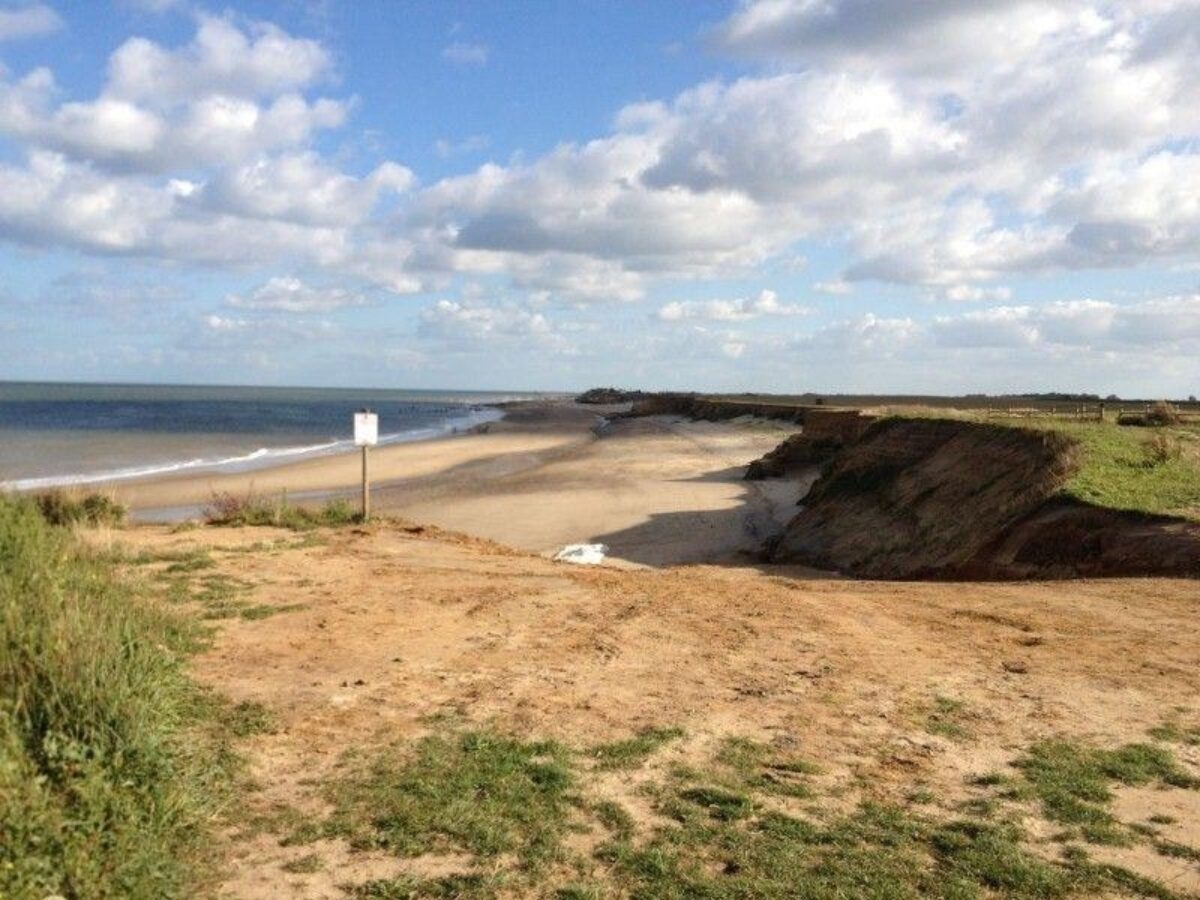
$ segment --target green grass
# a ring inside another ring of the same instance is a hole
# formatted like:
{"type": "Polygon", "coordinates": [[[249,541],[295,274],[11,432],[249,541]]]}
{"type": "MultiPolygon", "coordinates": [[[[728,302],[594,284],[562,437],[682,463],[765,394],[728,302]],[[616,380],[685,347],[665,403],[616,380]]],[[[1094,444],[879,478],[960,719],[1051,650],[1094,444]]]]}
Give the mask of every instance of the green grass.
{"type": "Polygon", "coordinates": [[[965,724],[969,717],[966,704],[962,701],[942,696],[936,696],[925,718],[925,730],[931,734],[954,740],[964,740],[969,733],[965,724]]]}
{"type": "Polygon", "coordinates": [[[1191,746],[1200,746],[1200,725],[1182,724],[1176,720],[1172,719],[1150,730],[1149,734],[1155,739],[1166,742],[1183,744],[1191,746]]]}
{"type": "Polygon", "coordinates": [[[1190,425],[1152,429],[1119,426],[1112,422],[1084,422],[1061,419],[1013,419],[1010,424],[1059,431],[1075,439],[1081,445],[1080,468],[1063,487],[1065,494],[1098,506],[1158,514],[1174,514],[1200,520],[1200,426],[1190,425]],[[1162,434],[1177,442],[1182,451],[1177,457],[1157,462],[1151,458],[1144,444],[1155,434],[1162,434]]]}
{"type": "Polygon", "coordinates": [[[591,804],[591,811],[597,820],[614,838],[631,838],[636,830],[634,820],[620,804],[611,800],[602,800],[591,804]]]}
{"type": "Polygon", "coordinates": [[[231,494],[214,494],[205,512],[205,520],[211,525],[234,526],[264,526],[286,528],[299,531],[310,530],[319,527],[338,527],[362,521],[360,515],[346,499],[333,499],[318,507],[312,508],[289,503],[285,495],[275,500],[255,495],[240,496],[231,494]]]}
{"type": "Polygon", "coordinates": [[[486,859],[510,853],[523,869],[535,869],[556,856],[573,807],[576,780],[565,749],[552,741],[528,743],[509,737],[480,732],[427,736],[409,750],[389,751],[330,787],[329,798],[337,807],[326,828],[328,834],[349,838],[353,847],[387,850],[403,857],[435,852],[467,852],[486,859]]]}
{"type": "Polygon", "coordinates": [[[1133,841],[1129,830],[1116,821],[1106,807],[1113,800],[1112,785],[1117,784],[1134,786],[1154,783],[1171,786],[1190,788],[1200,787],[1200,783],[1181,769],[1168,749],[1148,744],[1131,744],[1112,750],[1083,747],[1066,741],[1055,740],[1038,743],[1016,765],[1027,779],[1046,817],[1051,821],[1078,828],[1085,839],[1101,844],[1124,844],[1133,841]]]}
{"type": "MultiPolygon", "coordinates": [[[[350,772],[327,790],[336,810],[328,822],[305,833],[307,838],[342,836],[356,849],[385,850],[407,858],[428,853],[464,853],[472,857],[461,872],[429,880],[407,875],[347,888],[356,899],[531,896],[565,898],[635,897],[650,900],[754,900],[758,898],[896,898],[962,900],[998,897],[1037,900],[1116,893],[1166,899],[1176,896],[1163,885],[1118,867],[1094,864],[1082,848],[1071,845],[1057,862],[1028,851],[1029,838],[1017,822],[995,815],[940,819],[909,806],[867,801],[845,812],[822,807],[810,793],[801,813],[792,794],[780,792],[772,772],[812,775],[816,767],[787,749],[735,736],[721,741],[706,764],[696,768],[679,766],[638,788],[657,816],[640,824],[615,799],[587,799],[592,784],[605,770],[595,765],[594,747],[576,754],[559,745],[478,732],[430,734],[408,748],[391,749],[373,759],[352,761],[350,772]],[[597,828],[603,840],[591,852],[570,850],[566,839],[572,832],[597,828]]],[[[1169,759],[1127,748],[1091,760],[1101,767],[1101,779],[1155,780],[1179,774],[1169,759]]],[[[1009,779],[997,775],[979,782],[981,786],[1003,787],[1009,779]]],[[[1088,777],[1085,767],[1064,780],[1072,784],[1088,777]]],[[[1187,853],[1173,844],[1159,852],[1187,853]]]]}
{"type": "Polygon", "coordinates": [[[320,871],[324,868],[324,861],[318,854],[310,853],[281,865],[282,870],[291,874],[311,874],[320,871]]]}
{"type": "Polygon", "coordinates": [[[796,753],[742,737],[727,737],[721,741],[715,756],[712,772],[721,784],[734,786],[737,790],[743,787],[769,794],[802,798],[811,796],[811,791],[806,777],[821,772],[818,766],[796,753]]]}
{"type": "Polygon", "coordinates": [[[641,730],[630,738],[594,746],[587,752],[595,761],[596,768],[606,770],[635,768],[641,765],[655,752],[670,741],[680,738],[684,733],[681,729],[673,727],[654,727],[641,730]]]}
{"type": "Polygon", "coordinates": [[[34,503],[0,499],[0,896],[12,900],[60,895],[71,898],[195,897],[197,878],[203,874],[208,826],[237,769],[229,731],[213,714],[218,705],[189,681],[181,665],[198,637],[188,622],[146,601],[132,581],[114,577],[109,562],[76,545],[65,530],[49,526],[34,503]]]}
{"type": "Polygon", "coordinates": [[[940,821],[901,806],[868,802],[845,814],[827,814],[815,808],[803,817],[776,809],[749,766],[731,769],[745,773],[740,785],[720,752],[709,771],[681,772],[674,782],[662,786],[656,796],[656,811],[673,822],[637,839],[614,839],[597,849],[608,880],[624,895],[646,898],[829,898],[1020,898],[1089,897],[1119,887],[1138,896],[1171,897],[1171,891],[1125,870],[1092,865],[1083,854],[1057,864],[1034,855],[1024,848],[1026,836],[1016,823],[968,818],[940,821]],[[719,779],[725,783],[720,789],[710,786],[719,779]]]}

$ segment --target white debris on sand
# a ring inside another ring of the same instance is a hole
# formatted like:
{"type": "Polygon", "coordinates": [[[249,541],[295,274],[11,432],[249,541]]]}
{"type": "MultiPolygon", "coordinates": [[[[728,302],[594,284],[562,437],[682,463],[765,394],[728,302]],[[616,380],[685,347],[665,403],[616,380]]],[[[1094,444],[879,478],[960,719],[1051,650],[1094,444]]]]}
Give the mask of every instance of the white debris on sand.
{"type": "Polygon", "coordinates": [[[609,548],[604,544],[573,544],[565,546],[554,555],[553,560],[585,565],[596,565],[602,563],[609,548]]]}

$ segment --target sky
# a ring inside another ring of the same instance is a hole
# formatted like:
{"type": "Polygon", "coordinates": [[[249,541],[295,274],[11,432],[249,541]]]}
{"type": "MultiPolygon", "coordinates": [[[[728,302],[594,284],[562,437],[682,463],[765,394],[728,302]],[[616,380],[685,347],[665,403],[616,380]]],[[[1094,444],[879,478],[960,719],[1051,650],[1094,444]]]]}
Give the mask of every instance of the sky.
{"type": "Polygon", "coordinates": [[[571,391],[597,385],[713,391],[915,393],[1062,391],[1178,398],[1200,393],[1200,0],[630,0],[263,2],[217,5],[180,0],[0,0],[0,379],[571,391]]]}

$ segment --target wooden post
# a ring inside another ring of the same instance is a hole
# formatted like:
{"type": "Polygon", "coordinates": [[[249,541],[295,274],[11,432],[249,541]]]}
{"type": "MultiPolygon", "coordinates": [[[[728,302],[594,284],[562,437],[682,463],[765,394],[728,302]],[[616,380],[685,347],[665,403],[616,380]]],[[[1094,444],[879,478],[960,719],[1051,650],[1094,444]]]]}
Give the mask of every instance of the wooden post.
{"type": "Polygon", "coordinates": [[[361,504],[362,518],[363,522],[368,522],[370,515],[370,506],[369,473],[368,461],[369,447],[366,445],[362,445],[362,483],[361,504]]]}

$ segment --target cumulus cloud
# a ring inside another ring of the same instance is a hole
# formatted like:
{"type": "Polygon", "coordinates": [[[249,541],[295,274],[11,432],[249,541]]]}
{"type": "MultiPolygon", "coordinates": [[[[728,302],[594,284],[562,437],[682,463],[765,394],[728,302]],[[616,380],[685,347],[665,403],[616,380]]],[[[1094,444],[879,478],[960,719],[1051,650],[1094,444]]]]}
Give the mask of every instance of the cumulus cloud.
{"type": "Polygon", "coordinates": [[[834,280],[815,282],[812,286],[815,291],[826,294],[835,295],[846,295],[852,293],[853,289],[853,285],[849,282],[842,279],[834,279],[834,280]]]}
{"type": "Polygon", "coordinates": [[[802,65],[821,63],[877,68],[882,65],[916,74],[947,75],[983,61],[993,64],[1031,51],[1039,42],[1076,24],[1088,4],[1059,0],[947,0],[943,2],[915,2],[911,0],[833,0],[827,3],[810,0],[748,0],[712,33],[713,43],[722,50],[745,57],[802,65]]]}
{"type": "Polygon", "coordinates": [[[998,307],[951,316],[937,316],[929,330],[940,345],[954,347],[1060,346],[1108,351],[1126,351],[1149,346],[1165,348],[1191,345],[1200,340],[1200,294],[1169,296],[1126,304],[1092,300],[1060,301],[1037,307],[1028,306],[998,307]]]}
{"type": "Polygon", "coordinates": [[[0,9],[0,41],[12,40],[42,36],[56,31],[63,26],[61,19],[52,7],[42,3],[35,3],[29,5],[0,9]]]}
{"type": "Polygon", "coordinates": [[[270,279],[247,295],[229,295],[226,302],[230,307],[298,313],[326,312],[344,307],[364,304],[368,299],[361,293],[337,286],[311,286],[294,277],[281,276],[270,279]]]}
{"type": "Polygon", "coordinates": [[[675,301],[662,306],[657,313],[659,319],[666,322],[677,322],[689,320],[729,321],[742,321],[765,316],[799,316],[811,313],[810,308],[780,302],[776,293],[770,290],[763,290],[755,297],[726,300],[690,301],[675,301]]]}
{"type": "Polygon", "coordinates": [[[121,45],[109,59],[107,92],[113,96],[159,108],[187,102],[198,95],[209,94],[250,99],[282,95],[307,88],[328,73],[332,61],[327,51],[315,40],[294,37],[271,23],[255,22],[244,31],[228,17],[202,16],[192,42],[174,51],[144,38],[132,38],[121,45]]]}
{"type": "Polygon", "coordinates": [[[503,270],[557,253],[614,262],[630,272],[692,276],[741,273],[809,238],[846,242],[852,259],[835,290],[864,279],[929,286],[946,298],[1002,300],[999,289],[978,284],[1010,275],[1194,258],[1200,246],[1191,191],[1169,189],[1195,179],[1200,117],[1200,57],[1186,49],[1200,30],[1200,12],[1185,0],[1103,3],[1091,0],[988,0],[984,3],[841,0],[756,0],[744,3],[712,36],[719,48],[769,63],[775,72],[691,87],[672,99],[636,103],[618,112],[613,133],[584,143],[566,143],[532,162],[488,166],[432,186],[423,193],[415,219],[440,247],[443,264],[465,270],[503,270]]]}
{"type": "Polygon", "coordinates": [[[174,49],[138,37],[127,40],[110,57],[106,80],[94,100],[65,100],[50,70],[39,67],[19,77],[0,76],[0,130],[24,150],[24,159],[0,162],[0,237],[37,246],[66,246],[94,253],[128,255],[225,266],[308,266],[339,272],[399,291],[415,291],[421,280],[404,270],[411,246],[403,237],[384,234],[378,226],[381,210],[413,190],[416,179],[408,168],[386,160],[364,175],[349,175],[311,147],[315,132],[344,125],[350,102],[304,95],[330,76],[330,56],[318,42],[290,35],[270,23],[240,23],[230,17],[200,16],[193,39],[174,49]]]}
{"type": "Polygon", "coordinates": [[[797,339],[796,345],[800,350],[857,354],[869,353],[884,356],[894,355],[924,338],[923,331],[919,323],[908,317],[889,317],[868,313],[858,317],[836,321],[797,339]]]}
{"type": "Polygon", "coordinates": [[[282,220],[320,226],[350,226],[364,220],[385,191],[400,194],[411,188],[415,181],[412,171],[395,163],[383,163],[366,177],[356,178],[336,170],[311,151],[261,158],[243,165],[222,170],[196,194],[196,202],[211,204],[214,208],[253,218],[282,220]]]}
{"type": "Polygon", "coordinates": [[[555,352],[570,353],[574,348],[552,325],[543,313],[515,304],[493,306],[482,303],[462,303],[450,300],[440,300],[421,312],[418,332],[421,337],[437,339],[450,346],[461,346],[474,344],[525,343],[555,352]]]}

